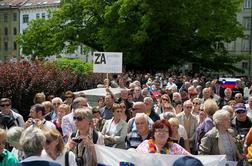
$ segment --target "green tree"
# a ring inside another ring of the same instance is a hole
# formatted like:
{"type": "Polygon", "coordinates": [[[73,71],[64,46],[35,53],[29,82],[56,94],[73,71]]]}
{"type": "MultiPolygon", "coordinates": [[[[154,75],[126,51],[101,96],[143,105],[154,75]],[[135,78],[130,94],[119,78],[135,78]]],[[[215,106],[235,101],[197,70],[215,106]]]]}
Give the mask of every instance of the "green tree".
{"type": "Polygon", "coordinates": [[[235,56],[229,55],[223,43],[230,42],[243,35],[243,31],[241,26],[236,19],[236,14],[239,10],[242,0],[207,0],[203,1],[199,0],[186,0],[168,1],[158,0],[154,1],[150,0],[119,0],[115,1],[85,0],[64,0],[59,10],[54,13],[52,18],[43,22],[44,24],[34,21],[24,34],[20,36],[20,43],[22,47],[28,47],[23,50],[33,50],[33,53],[41,52],[41,55],[45,55],[58,53],[64,48],[71,51],[81,44],[87,45],[95,50],[102,51],[122,51],[124,55],[124,61],[127,66],[149,68],[168,68],[174,65],[181,65],[187,62],[195,63],[206,69],[234,71],[238,69],[232,65],[243,58],[243,56],[235,56]],[[28,36],[36,36],[40,31],[40,35],[47,33],[47,35],[43,35],[43,40],[28,36]],[[37,29],[33,24],[40,25],[37,29]],[[54,44],[48,47],[48,43],[54,44]],[[30,45],[29,43],[36,43],[30,45]],[[46,50],[43,52],[39,50],[46,50]]]}

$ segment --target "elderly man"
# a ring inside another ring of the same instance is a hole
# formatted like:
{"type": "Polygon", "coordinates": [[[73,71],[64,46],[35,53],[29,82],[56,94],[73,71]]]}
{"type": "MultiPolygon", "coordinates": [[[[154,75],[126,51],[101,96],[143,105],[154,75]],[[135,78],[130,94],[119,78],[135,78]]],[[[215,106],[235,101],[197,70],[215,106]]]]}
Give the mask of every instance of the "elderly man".
{"type": "Polygon", "coordinates": [[[102,118],[108,120],[112,118],[113,117],[112,108],[113,107],[114,99],[112,95],[108,94],[105,96],[105,108],[104,106],[101,110],[101,114],[102,118]]]}
{"type": "Polygon", "coordinates": [[[154,111],[153,103],[153,99],[150,97],[145,97],[144,99],[145,107],[145,111],[146,109],[145,114],[147,114],[153,121],[154,123],[156,120],[160,120],[160,118],[158,114],[154,111]]]}
{"type": "Polygon", "coordinates": [[[15,125],[18,126],[23,127],[24,125],[24,120],[22,116],[11,109],[11,104],[12,104],[10,99],[6,98],[1,98],[0,102],[0,106],[1,114],[9,116],[10,118],[14,120],[15,125]]]}
{"type": "Polygon", "coordinates": [[[247,116],[251,118],[252,118],[252,97],[251,95],[248,99],[248,104],[246,104],[247,116]]]}
{"type": "Polygon", "coordinates": [[[186,131],[188,136],[190,149],[193,155],[194,151],[194,148],[193,150],[194,145],[195,133],[198,123],[197,117],[192,114],[193,107],[193,103],[189,100],[186,100],[183,105],[183,109],[184,111],[178,114],[177,117],[179,121],[179,123],[185,127],[186,131]]]}
{"type": "Polygon", "coordinates": [[[136,129],[138,130],[132,131],[127,135],[126,140],[127,145],[127,149],[132,148],[137,148],[137,147],[142,141],[150,139],[151,136],[149,127],[148,116],[146,114],[142,113],[137,113],[135,117],[136,129]]]}

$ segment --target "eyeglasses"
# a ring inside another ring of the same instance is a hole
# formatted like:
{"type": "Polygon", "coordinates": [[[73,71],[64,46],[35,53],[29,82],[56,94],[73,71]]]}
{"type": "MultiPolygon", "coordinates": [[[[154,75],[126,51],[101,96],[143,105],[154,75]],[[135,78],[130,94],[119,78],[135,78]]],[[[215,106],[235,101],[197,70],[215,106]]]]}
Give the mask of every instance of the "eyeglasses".
{"type": "Polygon", "coordinates": [[[156,129],[155,132],[157,133],[168,134],[169,132],[169,130],[167,129],[156,129]]]}
{"type": "Polygon", "coordinates": [[[185,107],[188,109],[192,109],[192,107],[190,106],[185,107]]]}
{"type": "Polygon", "coordinates": [[[53,103],[53,105],[60,105],[62,103],[53,103]]]}
{"type": "Polygon", "coordinates": [[[199,103],[193,102],[195,103],[192,104],[199,105],[201,104],[199,103]]]}
{"type": "Polygon", "coordinates": [[[236,99],[241,99],[242,97],[241,96],[237,96],[237,97],[234,98],[236,99]]]}
{"type": "Polygon", "coordinates": [[[164,98],[162,98],[162,100],[169,101],[168,99],[164,98]]]}
{"type": "Polygon", "coordinates": [[[238,114],[245,113],[248,111],[243,110],[239,110],[235,112],[238,114]]]}
{"type": "Polygon", "coordinates": [[[73,98],[73,96],[65,96],[65,98],[73,98]]]}
{"type": "Polygon", "coordinates": [[[1,104],[0,106],[3,107],[7,107],[11,105],[9,104],[1,104]]]}
{"type": "Polygon", "coordinates": [[[82,121],[84,119],[86,119],[81,117],[75,116],[77,117],[73,117],[73,120],[82,121]]]}

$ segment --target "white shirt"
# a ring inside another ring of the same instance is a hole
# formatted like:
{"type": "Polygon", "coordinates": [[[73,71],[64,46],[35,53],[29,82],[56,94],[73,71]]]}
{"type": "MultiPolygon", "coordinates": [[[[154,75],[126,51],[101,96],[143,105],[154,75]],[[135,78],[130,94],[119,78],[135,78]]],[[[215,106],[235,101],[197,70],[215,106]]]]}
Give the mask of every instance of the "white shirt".
{"type": "MultiPolygon", "coordinates": [[[[62,151],[64,152],[60,154],[56,159],[57,160],[54,160],[47,154],[45,150],[43,150],[41,156],[44,159],[55,162],[61,165],[61,166],[65,166],[65,158],[66,150],[62,151]]],[[[69,166],[77,166],[75,159],[75,154],[71,151],[69,151],[69,158],[68,156],[69,162],[69,166]]]]}

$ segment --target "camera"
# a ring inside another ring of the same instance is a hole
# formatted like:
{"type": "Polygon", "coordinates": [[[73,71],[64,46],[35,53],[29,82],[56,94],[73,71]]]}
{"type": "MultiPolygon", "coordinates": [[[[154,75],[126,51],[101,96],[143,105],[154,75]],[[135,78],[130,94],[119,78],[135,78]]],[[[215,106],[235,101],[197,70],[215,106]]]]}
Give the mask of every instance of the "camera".
{"type": "Polygon", "coordinates": [[[84,161],[82,157],[76,157],[76,160],[77,166],[83,166],[84,165],[84,161]]]}
{"type": "Polygon", "coordinates": [[[71,139],[73,140],[73,141],[77,143],[81,143],[82,139],[77,137],[78,138],[75,137],[71,139]]]}

